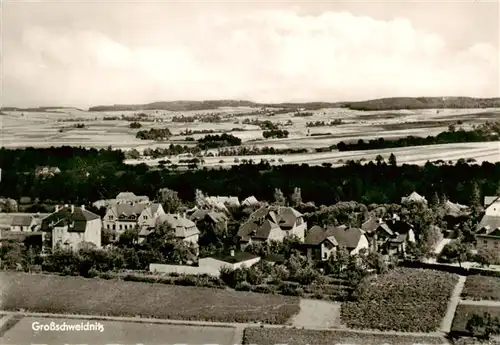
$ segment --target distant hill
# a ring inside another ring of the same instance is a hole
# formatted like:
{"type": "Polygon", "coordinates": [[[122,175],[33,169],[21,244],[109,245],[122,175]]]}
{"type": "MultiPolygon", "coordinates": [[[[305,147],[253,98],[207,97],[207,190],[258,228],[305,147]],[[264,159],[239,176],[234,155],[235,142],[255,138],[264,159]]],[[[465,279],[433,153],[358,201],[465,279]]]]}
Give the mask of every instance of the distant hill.
{"type": "Polygon", "coordinates": [[[258,103],[249,101],[237,100],[212,100],[208,101],[183,101],[157,102],[145,104],[121,105],[97,106],[89,108],[89,111],[127,111],[150,110],[184,111],[209,110],[216,109],[222,107],[249,107],[286,108],[294,109],[303,108],[310,110],[324,108],[338,107],[344,103],[342,103],[308,102],[310,103],[282,103],[274,104],[258,103]]]}
{"type": "MultiPolygon", "coordinates": [[[[291,110],[303,109],[310,110],[315,110],[325,108],[346,108],[354,110],[366,111],[387,110],[420,109],[467,108],[500,108],[500,98],[444,97],[420,97],[416,98],[406,97],[395,97],[353,102],[312,102],[262,103],[240,100],[179,101],[157,102],[142,104],[130,104],[102,105],[91,107],[88,110],[93,112],[106,111],[129,111],[152,110],[181,111],[190,111],[213,110],[223,107],[288,108],[291,110]]],[[[0,110],[7,111],[42,112],[53,109],[73,109],[80,110],[80,109],[69,107],[44,107],[28,108],[4,107],[0,110]]]]}
{"type": "Polygon", "coordinates": [[[70,107],[52,106],[46,106],[42,107],[25,108],[11,107],[4,107],[0,108],[0,111],[12,111],[33,112],[44,112],[52,110],[66,110],[71,109],[78,110],[82,111],[83,110],[74,107],[70,107]]]}
{"type": "Polygon", "coordinates": [[[475,108],[500,108],[500,98],[481,98],[459,97],[424,97],[414,98],[398,97],[396,98],[386,98],[357,102],[345,102],[343,107],[355,110],[366,111],[389,110],[416,109],[433,109],[454,108],[458,109],[475,108]]]}

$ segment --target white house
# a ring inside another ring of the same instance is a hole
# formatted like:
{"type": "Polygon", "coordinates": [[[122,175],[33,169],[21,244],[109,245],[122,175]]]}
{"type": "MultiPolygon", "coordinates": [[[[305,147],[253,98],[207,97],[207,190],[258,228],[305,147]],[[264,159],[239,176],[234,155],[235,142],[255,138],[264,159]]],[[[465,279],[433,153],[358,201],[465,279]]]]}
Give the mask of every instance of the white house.
{"type": "MultiPolygon", "coordinates": [[[[97,247],[101,247],[101,233],[102,225],[101,218],[97,215],[84,209],[84,206],[78,207],[65,205],[63,208],[56,207],[56,211],[42,220],[42,230],[45,234],[49,234],[52,250],[58,246],[69,248],[73,250],[77,250],[85,243],[91,243],[97,247]]],[[[44,235],[44,240],[48,237],[44,235]]]]}
{"type": "Polygon", "coordinates": [[[120,203],[109,206],[103,220],[103,228],[116,231],[118,235],[122,234],[126,230],[135,228],[136,226],[140,228],[151,228],[155,226],[158,218],[159,217],[165,214],[162,205],[158,203],[120,203]]]}

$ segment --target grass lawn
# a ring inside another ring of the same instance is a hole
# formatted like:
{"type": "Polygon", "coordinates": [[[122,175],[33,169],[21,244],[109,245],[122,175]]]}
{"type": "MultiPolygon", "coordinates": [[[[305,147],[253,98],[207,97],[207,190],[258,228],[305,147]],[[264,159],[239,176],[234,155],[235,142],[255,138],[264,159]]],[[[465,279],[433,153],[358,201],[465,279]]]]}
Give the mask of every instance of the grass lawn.
{"type": "Polygon", "coordinates": [[[445,314],[449,299],[459,277],[449,273],[430,270],[406,268],[398,268],[375,278],[371,281],[362,282],[358,288],[360,292],[357,300],[343,303],[341,312],[342,322],[350,328],[389,330],[409,332],[432,332],[438,329],[445,314]]]}
{"type": "Polygon", "coordinates": [[[244,339],[243,344],[273,345],[277,344],[298,345],[310,344],[311,345],[338,344],[361,345],[375,345],[386,344],[395,345],[432,344],[441,345],[449,343],[444,338],[438,337],[420,337],[391,335],[373,334],[359,333],[344,331],[323,331],[277,328],[278,329],[262,328],[246,328],[244,332],[244,339]]]}
{"type": "Polygon", "coordinates": [[[475,305],[467,305],[459,304],[456,310],[451,330],[453,332],[467,332],[466,325],[467,327],[467,322],[471,319],[474,314],[481,316],[485,313],[489,313],[493,317],[500,317],[500,307],[485,306],[475,305]]]}
{"type": "Polygon", "coordinates": [[[476,275],[472,276],[468,276],[465,283],[464,289],[462,293],[462,298],[466,299],[479,300],[496,300],[500,301],[500,278],[496,277],[491,277],[476,275]]]}
{"type": "Polygon", "coordinates": [[[88,279],[80,277],[67,277],[9,272],[0,272],[2,308],[6,310],[25,310],[35,312],[121,316],[137,316],[168,319],[197,320],[224,322],[259,322],[281,324],[299,312],[299,299],[295,297],[244,292],[236,292],[228,290],[122,281],[97,279],[88,279]]]}

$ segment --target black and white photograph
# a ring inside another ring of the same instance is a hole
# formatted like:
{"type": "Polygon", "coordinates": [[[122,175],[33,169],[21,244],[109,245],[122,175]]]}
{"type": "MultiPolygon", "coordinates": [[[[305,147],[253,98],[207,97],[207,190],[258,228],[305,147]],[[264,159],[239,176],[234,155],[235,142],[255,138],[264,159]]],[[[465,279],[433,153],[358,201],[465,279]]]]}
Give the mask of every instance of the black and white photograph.
{"type": "Polygon", "coordinates": [[[194,0],[0,0],[0,345],[500,345],[500,0],[358,0],[348,1],[194,0]]]}

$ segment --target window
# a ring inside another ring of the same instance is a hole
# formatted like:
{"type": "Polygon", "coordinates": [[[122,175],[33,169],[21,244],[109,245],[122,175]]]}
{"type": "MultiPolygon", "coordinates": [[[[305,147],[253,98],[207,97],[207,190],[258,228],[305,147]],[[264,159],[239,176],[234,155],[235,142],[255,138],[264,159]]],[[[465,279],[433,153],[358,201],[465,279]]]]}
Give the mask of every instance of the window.
{"type": "Polygon", "coordinates": [[[323,254],[323,259],[327,259],[328,258],[328,254],[329,253],[325,252],[323,254]]]}
{"type": "Polygon", "coordinates": [[[107,218],[109,218],[109,220],[113,220],[113,215],[111,215],[107,218]]]}
{"type": "Polygon", "coordinates": [[[148,217],[149,216],[145,215],[143,217],[144,220],[148,219],[148,217]]]}
{"type": "Polygon", "coordinates": [[[113,231],[114,230],[116,230],[116,227],[114,223],[112,226],[113,231]]]}
{"type": "Polygon", "coordinates": [[[110,229],[110,225],[108,223],[107,225],[107,229],[110,229]]]}
{"type": "Polygon", "coordinates": [[[119,230],[122,230],[122,225],[119,225],[119,230]]]}
{"type": "Polygon", "coordinates": [[[488,243],[487,239],[486,241],[485,239],[483,242],[484,245],[487,245],[488,243]]]}

